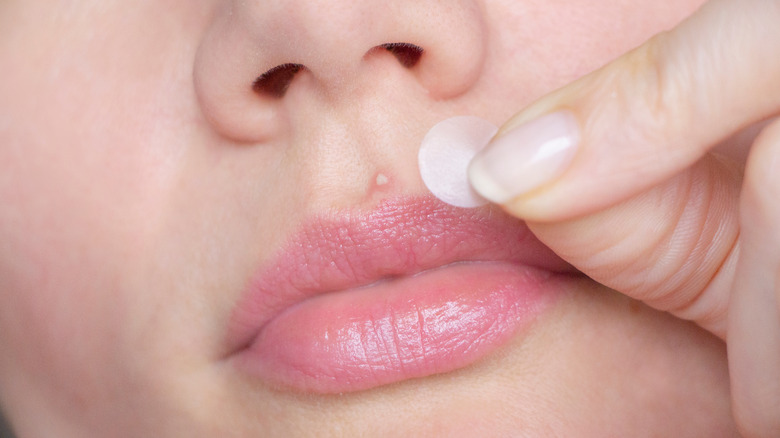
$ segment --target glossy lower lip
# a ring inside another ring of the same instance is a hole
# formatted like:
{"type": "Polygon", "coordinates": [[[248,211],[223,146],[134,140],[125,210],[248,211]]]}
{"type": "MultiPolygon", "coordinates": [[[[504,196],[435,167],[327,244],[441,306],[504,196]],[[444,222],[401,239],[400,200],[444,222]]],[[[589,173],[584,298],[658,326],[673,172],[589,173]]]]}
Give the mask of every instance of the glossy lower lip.
{"type": "Polygon", "coordinates": [[[298,231],[281,253],[259,272],[235,309],[229,330],[230,358],[239,369],[272,385],[305,392],[336,393],[364,390],[400,381],[456,370],[480,359],[513,338],[559,296],[558,273],[569,273],[572,269],[536,240],[523,224],[494,212],[457,209],[428,198],[387,202],[368,214],[352,213],[317,218],[298,231]]]}

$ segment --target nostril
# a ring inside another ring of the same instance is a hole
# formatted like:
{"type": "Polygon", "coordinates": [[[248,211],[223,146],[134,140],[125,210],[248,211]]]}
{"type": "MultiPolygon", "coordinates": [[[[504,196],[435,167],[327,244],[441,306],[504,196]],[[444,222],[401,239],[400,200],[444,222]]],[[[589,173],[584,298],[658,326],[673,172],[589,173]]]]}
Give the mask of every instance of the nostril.
{"type": "Polygon", "coordinates": [[[382,48],[392,53],[403,66],[407,68],[413,68],[420,60],[425,50],[420,47],[410,43],[390,43],[379,46],[382,48]]]}
{"type": "Polygon", "coordinates": [[[267,96],[275,98],[280,98],[284,96],[292,81],[295,75],[305,67],[300,64],[287,63],[275,67],[267,71],[258,77],[253,84],[253,90],[258,93],[267,96]]]}

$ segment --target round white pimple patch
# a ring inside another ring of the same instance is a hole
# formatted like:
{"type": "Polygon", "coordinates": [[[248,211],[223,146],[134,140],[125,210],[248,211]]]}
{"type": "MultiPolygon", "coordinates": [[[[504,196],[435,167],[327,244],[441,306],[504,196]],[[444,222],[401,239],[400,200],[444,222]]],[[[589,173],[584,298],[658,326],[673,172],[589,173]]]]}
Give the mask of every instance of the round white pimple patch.
{"type": "Polygon", "coordinates": [[[443,121],[435,125],[423,139],[418,157],[420,172],[424,183],[433,194],[442,201],[455,206],[471,208],[489,203],[473,190],[468,179],[468,166],[471,160],[492,138],[499,128],[487,121],[473,116],[458,116],[443,121]]]}

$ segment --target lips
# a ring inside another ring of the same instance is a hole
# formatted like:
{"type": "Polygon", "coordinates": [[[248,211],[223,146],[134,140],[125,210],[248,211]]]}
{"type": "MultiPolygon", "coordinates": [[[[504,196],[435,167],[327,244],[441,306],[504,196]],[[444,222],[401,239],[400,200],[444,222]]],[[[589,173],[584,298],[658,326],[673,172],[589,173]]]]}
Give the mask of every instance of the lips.
{"type": "Polygon", "coordinates": [[[232,314],[228,340],[232,359],[241,370],[272,385],[308,392],[332,393],[364,390],[400,381],[451,371],[471,364],[500,347],[530,324],[559,294],[561,276],[574,270],[537,240],[523,223],[491,209],[466,210],[448,206],[430,197],[387,201],[369,213],[349,212],[318,217],[302,226],[273,259],[254,276],[232,314]]]}

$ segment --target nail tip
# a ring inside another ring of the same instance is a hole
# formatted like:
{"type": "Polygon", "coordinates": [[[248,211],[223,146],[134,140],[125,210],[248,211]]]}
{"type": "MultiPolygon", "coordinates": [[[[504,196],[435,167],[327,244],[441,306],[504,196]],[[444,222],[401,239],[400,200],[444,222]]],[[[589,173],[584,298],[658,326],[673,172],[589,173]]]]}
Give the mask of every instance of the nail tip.
{"type": "Polygon", "coordinates": [[[553,181],[565,172],[578,148],[579,140],[579,129],[574,115],[566,111],[561,111],[543,116],[512,129],[495,138],[472,162],[469,171],[469,179],[475,191],[495,203],[503,204],[517,197],[528,193],[553,181]]]}
{"type": "Polygon", "coordinates": [[[476,160],[468,167],[468,174],[469,182],[473,189],[481,196],[492,203],[503,204],[511,199],[512,195],[505,189],[481,167],[479,162],[476,160]]]}

